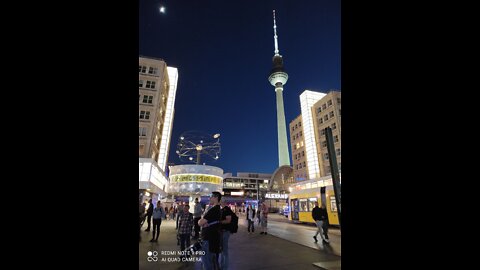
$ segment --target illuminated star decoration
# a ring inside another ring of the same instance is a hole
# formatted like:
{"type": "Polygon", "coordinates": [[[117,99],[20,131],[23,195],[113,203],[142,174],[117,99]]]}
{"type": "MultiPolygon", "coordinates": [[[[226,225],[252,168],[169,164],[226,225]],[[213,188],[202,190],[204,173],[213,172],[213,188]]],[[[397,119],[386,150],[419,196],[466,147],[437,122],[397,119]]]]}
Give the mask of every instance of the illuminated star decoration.
{"type": "Polygon", "coordinates": [[[163,6],[162,5],[159,9],[160,13],[165,14],[166,10],[167,9],[163,6]]]}

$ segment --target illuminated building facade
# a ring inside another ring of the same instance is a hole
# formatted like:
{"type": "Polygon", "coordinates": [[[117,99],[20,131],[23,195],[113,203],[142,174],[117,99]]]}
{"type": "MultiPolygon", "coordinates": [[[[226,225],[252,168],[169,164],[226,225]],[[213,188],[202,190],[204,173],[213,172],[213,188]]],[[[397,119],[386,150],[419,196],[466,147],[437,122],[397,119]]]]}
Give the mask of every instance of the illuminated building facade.
{"type": "Polygon", "coordinates": [[[170,140],[173,124],[174,108],[178,77],[178,70],[173,67],[168,67],[164,60],[155,58],[140,56],[139,61],[139,159],[140,170],[139,183],[140,194],[156,201],[159,195],[161,197],[167,196],[168,180],[165,174],[168,156],[170,140]]]}

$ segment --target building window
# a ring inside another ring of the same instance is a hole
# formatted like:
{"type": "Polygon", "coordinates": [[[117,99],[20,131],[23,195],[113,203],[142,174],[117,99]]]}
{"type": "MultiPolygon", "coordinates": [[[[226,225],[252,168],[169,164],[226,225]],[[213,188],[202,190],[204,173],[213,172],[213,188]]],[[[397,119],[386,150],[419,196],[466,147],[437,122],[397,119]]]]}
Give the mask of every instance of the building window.
{"type": "Polygon", "coordinates": [[[139,65],[139,73],[146,73],[146,66],[143,66],[139,65]]]}
{"type": "Polygon", "coordinates": [[[299,135],[302,136],[302,131],[300,131],[299,135]]]}
{"type": "Polygon", "coordinates": [[[144,119],[148,120],[150,117],[150,111],[141,111],[140,114],[140,119],[144,119]]]}
{"type": "Polygon", "coordinates": [[[335,130],[336,128],[336,123],[333,123],[331,126],[332,130],[335,130]]]}
{"type": "Polygon", "coordinates": [[[329,159],[328,154],[329,153],[325,153],[324,156],[324,160],[328,160],[329,159]]]}
{"type": "Polygon", "coordinates": [[[329,114],[330,118],[333,118],[334,117],[334,113],[332,110],[329,114]]]}
{"type": "Polygon", "coordinates": [[[139,136],[143,136],[142,137],[146,136],[147,130],[147,128],[145,127],[139,127],[139,136]]]}
{"type": "Polygon", "coordinates": [[[335,135],[334,138],[334,142],[339,142],[338,135],[335,135]]]}
{"type": "Polygon", "coordinates": [[[317,108],[317,113],[318,115],[321,111],[321,108],[319,108],[321,107],[317,108]]]}
{"type": "Polygon", "coordinates": [[[296,145],[296,149],[300,148],[300,144],[298,142],[296,145]]]}
{"type": "Polygon", "coordinates": [[[145,145],[139,145],[139,154],[140,156],[144,154],[144,149],[145,151],[144,147],[145,149],[145,145]]]}
{"type": "Polygon", "coordinates": [[[303,126],[301,124],[301,122],[298,123],[299,127],[303,126]]]}
{"type": "Polygon", "coordinates": [[[294,131],[294,127],[292,125],[292,133],[294,131]]]}
{"type": "Polygon", "coordinates": [[[304,155],[304,151],[302,151],[302,158],[304,155]]]}
{"type": "Polygon", "coordinates": [[[149,67],[149,69],[148,74],[155,75],[159,74],[158,73],[158,68],[154,67],[149,67]]]}
{"type": "Polygon", "coordinates": [[[322,143],[321,147],[327,147],[327,142],[326,141],[322,141],[322,143]]]}
{"type": "Polygon", "coordinates": [[[325,129],[321,129],[320,131],[320,135],[325,135],[325,129]]]}
{"type": "Polygon", "coordinates": [[[336,149],[336,155],[339,156],[341,155],[341,150],[340,149],[336,149]]]}
{"type": "Polygon", "coordinates": [[[139,80],[139,87],[143,87],[144,82],[142,81],[144,80],[139,80]]]}
{"type": "Polygon", "coordinates": [[[300,144],[301,147],[305,146],[304,145],[303,141],[301,141],[300,144]]]}
{"type": "Polygon", "coordinates": [[[155,81],[147,81],[146,86],[146,88],[154,89],[155,87],[155,81]]]}
{"type": "Polygon", "coordinates": [[[339,109],[339,116],[341,116],[341,109],[339,109]]]}
{"type": "Polygon", "coordinates": [[[324,119],[326,121],[329,119],[327,114],[326,116],[325,114],[324,119]]]}
{"type": "Polygon", "coordinates": [[[303,167],[306,167],[306,164],[304,160],[303,165],[303,167]]]}
{"type": "Polygon", "coordinates": [[[328,107],[332,106],[332,100],[328,100],[327,105],[328,103],[328,107]]]}
{"type": "Polygon", "coordinates": [[[318,120],[319,124],[323,124],[323,118],[319,118],[318,120]]]}
{"type": "Polygon", "coordinates": [[[152,104],[153,102],[153,96],[144,95],[143,98],[143,103],[147,103],[152,104]]]}
{"type": "Polygon", "coordinates": [[[341,104],[341,99],[339,98],[337,98],[337,103],[340,104],[341,104]]]}
{"type": "Polygon", "coordinates": [[[327,108],[326,104],[323,104],[322,107],[323,111],[324,110],[327,108]]]}

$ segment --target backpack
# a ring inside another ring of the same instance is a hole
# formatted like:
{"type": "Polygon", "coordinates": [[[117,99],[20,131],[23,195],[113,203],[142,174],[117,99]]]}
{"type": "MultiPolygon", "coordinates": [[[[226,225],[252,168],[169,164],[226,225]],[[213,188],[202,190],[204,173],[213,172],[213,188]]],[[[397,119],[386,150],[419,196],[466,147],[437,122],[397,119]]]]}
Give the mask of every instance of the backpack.
{"type": "Polygon", "coordinates": [[[232,210],[232,217],[230,225],[230,232],[233,233],[237,233],[238,229],[238,217],[232,210]]]}

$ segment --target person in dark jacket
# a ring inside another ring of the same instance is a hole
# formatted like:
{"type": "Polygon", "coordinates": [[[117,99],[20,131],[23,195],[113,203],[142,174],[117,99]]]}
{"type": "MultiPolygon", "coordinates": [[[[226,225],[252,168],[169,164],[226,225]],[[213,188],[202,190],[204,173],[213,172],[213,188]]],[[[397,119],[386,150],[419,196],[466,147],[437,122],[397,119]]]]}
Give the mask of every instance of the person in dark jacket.
{"type": "Polygon", "coordinates": [[[220,268],[218,264],[218,255],[221,250],[221,229],[220,222],[222,215],[220,204],[221,199],[222,195],[218,192],[212,192],[212,195],[210,197],[210,203],[211,207],[206,210],[203,216],[204,217],[197,222],[202,229],[201,233],[202,243],[202,248],[205,253],[201,258],[203,266],[205,270],[211,270],[220,268]]]}
{"type": "Polygon", "coordinates": [[[221,220],[222,240],[222,250],[220,256],[220,268],[223,270],[228,270],[229,264],[229,255],[228,251],[229,239],[231,232],[232,228],[231,227],[231,223],[233,214],[233,212],[228,205],[227,207],[225,200],[221,200],[222,216],[221,220]]]}
{"type": "Polygon", "coordinates": [[[148,200],[149,204],[147,212],[147,222],[148,226],[146,230],[144,231],[150,231],[151,222],[151,218],[153,214],[154,206],[153,207],[152,199],[148,200]]]}
{"type": "Polygon", "coordinates": [[[315,206],[312,211],[312,217],[314,220],[316,224],[318,229],[316,233],[313,237],[315,240],[315,242],[318,242],[317,237],[318,234],[320,234],[324,243],[329,243],[328,230],[328,216],[325,205],[324,203],[320,209],[318,206],[318,202],[315,202],[315,206]]]}
{"type": "Polygon", "coordinates": [[[256,213],[255,209],[253,209],[251,204],[249,204],[246,213],[246,215],[248,223],[248,229],[247,227],[248,233],[250,233],[250,229],[251,227],[251,232],[254,233],[254,225],[255,211],[256,213]]]}
{"type": "Polygon", "coordinates": [[[201,218],[203,211],[201,204],[199,202],[198,198],[195,198],[194,213],[193,212],[194,222],[194,228],[195,234],[193,238],[194,239],[198,239],[199,237],[200,227],[198,224],[198,222],[201,218]]]}

